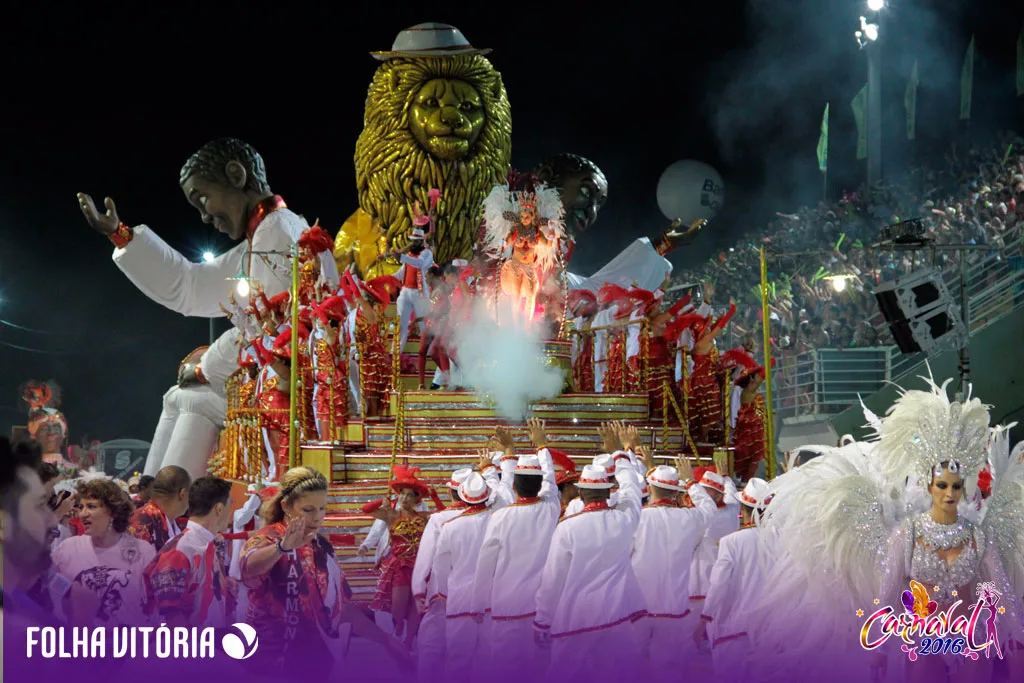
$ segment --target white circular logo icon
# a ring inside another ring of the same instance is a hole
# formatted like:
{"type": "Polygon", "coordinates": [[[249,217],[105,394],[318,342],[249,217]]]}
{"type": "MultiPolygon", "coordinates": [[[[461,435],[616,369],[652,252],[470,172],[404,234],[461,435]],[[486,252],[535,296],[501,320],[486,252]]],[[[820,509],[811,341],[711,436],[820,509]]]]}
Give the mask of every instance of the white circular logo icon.
{"type": "Polygon", "coordinates": [[[234,623],[233,627],[237,633],[228,633],[223,636],[221,643],[223,651],[230,657],[236,660],[243,660],[252,656],[255,652],[258,646],[258,638],[255,629],[251,626],[245,623],[234,623]]]}

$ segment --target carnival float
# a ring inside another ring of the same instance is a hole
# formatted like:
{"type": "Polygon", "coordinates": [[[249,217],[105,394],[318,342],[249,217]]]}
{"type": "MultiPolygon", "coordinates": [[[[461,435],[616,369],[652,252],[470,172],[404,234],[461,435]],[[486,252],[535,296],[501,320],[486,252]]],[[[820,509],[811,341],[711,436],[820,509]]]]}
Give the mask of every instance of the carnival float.
{"type": "MultiPolygon", "coordinates": [[[[697,234],[705,220],[677,220],[657,240],[638,239],[591,278],[576,277],[569,269],[574,243],[594,221],[609,192],[606,178],[595,164],[577,155],[558,153],[523,175],[510,170],[511,110],[500,74],[453,26],[426,23],[400,33],[391,51],[374,54],[380,62],[366,98],[365,127],[355,147],[358,208],[333,240],[317,225],[306,232],[290,259],[292,290],[268,298],[255,282],[249,305],[231,313],[244,341],[239,368],[227,382],[227,415],[218,450],[208,461],[209,472],[251,488],[278,481],[286,468],[303,464],[327,473],[333,486],[326,526],[358,600],[373,590],[372,564],[357,556],[350,537],[367,532],[370,521],[358,511],[365,502],[386,495],[390,472],[397,466],[418,468],[420,478],[438,485],[489,450],[496,423],[521,424],[528,416],[545,420],[550,446],[581,466],[600,451],[599,423],[616,419],[636,425],[649,450],[668,458],[683,452],[696,462],[748,478],[765,453],[764,403],[757,391],[765,371],[744,349],[719,354],[715,342],[732,315],[687,297],[667,306],[663,287],[672,267],[663,255],[697,234]],[[326,288],[314,272],[317,256],[332,250],[341,274],[340,287],[326,288]],[[403,289],[413,289],[427,299],[427,313],[398,304],[403,289]]],[[[573,470],[564,467],[560,481],[573,482],[573,470]]],[[[530,447],[525,431],[517,437],[524,449],[530,447]]]]}

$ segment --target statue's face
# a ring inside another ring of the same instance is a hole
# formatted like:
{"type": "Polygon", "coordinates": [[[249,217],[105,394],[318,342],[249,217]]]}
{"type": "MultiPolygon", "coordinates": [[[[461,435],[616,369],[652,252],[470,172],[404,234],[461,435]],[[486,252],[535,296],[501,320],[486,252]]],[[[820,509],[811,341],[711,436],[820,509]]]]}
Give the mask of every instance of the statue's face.
{"type": "Polygon", "coordinates": [[[553,179],[552,185],[559,187],[564,208],[566,225],[570,233],[577,234],[584,232],[595,222],[599,211],[607,201],[608,189],[607,181],[602,174],[594,172],[594,170],[585,167],[579,170],[568,170],[553,179]]]}
{"type": "Polygon", "coordinates": [[[463,81],[437,78],[424,83],[414,96],[410,112],[410,128],[416,140],[424,149],[437,158],[448,161],[459,159],[466,156],[471,150],[483,127],[486,119],[481,96],[473,87],[463,81]]]}
{"type": "Polygon", "coordinates": [[[212,224],[216,230],[225,234],[234,240],[239,240],[245,235],[247,226],[248,199],[244,191],[239,188],[229,188],[193,175],[182,184],[182,189],[189,203],[198,210],[204,223],[212,224]]]}

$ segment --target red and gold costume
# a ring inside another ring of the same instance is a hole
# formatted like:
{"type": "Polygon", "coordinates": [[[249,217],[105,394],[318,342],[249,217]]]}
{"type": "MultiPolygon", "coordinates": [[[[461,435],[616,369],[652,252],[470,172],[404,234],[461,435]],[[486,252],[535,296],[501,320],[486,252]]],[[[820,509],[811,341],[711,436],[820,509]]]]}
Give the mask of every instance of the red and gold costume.
{"type": "Polygon", "coordinates": [[[677,385],[674,381],[675,360],[673,347],[663,334],[651,336],[648,342],[648,377],[647,386],[652,416],[660,418],[667,410],[671,420],[675,419],[674,411],[664,403],[664,388],[667,383],[671,393],[676,397],[678,404],[677,385]]]}
{"type": "Polygon", "coordinates": [[[594,337],[592,332],[583,332],[578,337],[578,349],[576,358],[573,364],[573,388],[576,393],[591,393],[595,391],[594,354],[594,337]]]}
{"type": "MultiPolygon", "coordinates": [[[[627,329],[619,326],[606,329],[607,341],[605,360],[606,365],[603,377],[603,391],[607,393],[624,393],[628,390],[626,348],[627,329]]],[[[632,312],[632,304],[628,290],[612,283],[606,283],[598,293],[599,304],[606,306],[614,304],[616,308],[612,325],[624,324],[632,312]]]]}
{"type": "Polygon", "coordinates": [[[300,249],[299,284],[299,299],[300,305],[310,307],[316,304],[330,292],[330,288],[321,276],[321,265],[319,254],[333,251],[333,241],[328,233],[317,224],[302,232],[298,241],[300,249]]]}
{"type": "Polygon", "coordinates": [[[758,465],[765,456],[765,414],[764,399],[761,394],[757,394],[752,403],[742,403],[738,413],[734,437],[735,456],[734,461],[734,471],[744,480],[749,480],[756,472],[758,465]]]}
{"type": "Polygon", "coordinates": [[[713,347],[708,353],[692,355],[694,366],[689,378],[688,398],[689,414],[688,418],[690,435],[699,442],[719,444],[724,438],[722,384],[721,386],[721,370],[718,351],[713,347]]]}
{"type": "Polygon", "coordinates": [[[266,469],[269,480],[274,481],[289,467],[289,446],[291,431],[289,422],[290,400],[287,390],[287,380],[274,375],[264,381],[262,389],[257,398],[261,424],[268,461],[266,469]]]}
{"type": "Polygon", "coordinates": [[[420,541],[428,520],[427,515],[419,515],[412,517],[401,517],[389,528],[391,544],[388,556],[381,563],[377,588],[370,607],[374,610],[390,612],[392,607],[392,590],[397,587],[411,587],[412,573],[420,541]]]}
{"type": "MultiPolygon", "coordinates": [[[[292,668],[300,660],[300,666],[311,665],[315,668],[322,667],[321,657],[330,658],[320,631],[328,637],[337,638],[342,608],[348,601],[343,585],[343,578],[332,547],[324,537],[316,535],[311,542],[281,556],[267,574],[242,579],[248,590],[248,608],[244,621],[252,626],[260,636],[259,649],[249,661],[263,673],[279,672],[285,664],[286,655],[292,668]]],[[[241,553],[240,566],[242,576],[246,576],[246,565],[253,552],[276,544],[284,538],[287,523],[279,522],[267,526],[253,534],[245,544],[241,553]]]]}
{"type": "Polygon", "coordinates": [[[361,388],[364,400],[374,398],[383,401],[390,387],[391,381],[391,357],[387,350],[379,322],[370,323],[361,310],[356,314],[354,342],[358,351],[361,388]]]}

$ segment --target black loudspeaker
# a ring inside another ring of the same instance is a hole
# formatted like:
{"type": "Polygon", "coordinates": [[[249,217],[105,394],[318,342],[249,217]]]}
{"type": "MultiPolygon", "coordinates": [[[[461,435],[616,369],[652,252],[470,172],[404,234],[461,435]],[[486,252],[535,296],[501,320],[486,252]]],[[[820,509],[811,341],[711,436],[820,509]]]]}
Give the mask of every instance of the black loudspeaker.
{"type": "Polygon", "coordinates": [[[968,334],[963,324],[960,306],[954,304],[938,271],[928,268],[915,272],[897,281],[881,286],[875,293],[876,299],[897,345],[903,353],[923,352],[929,355],[941,345],[950,344],[956,348],[966,346],[968,334]]]}

